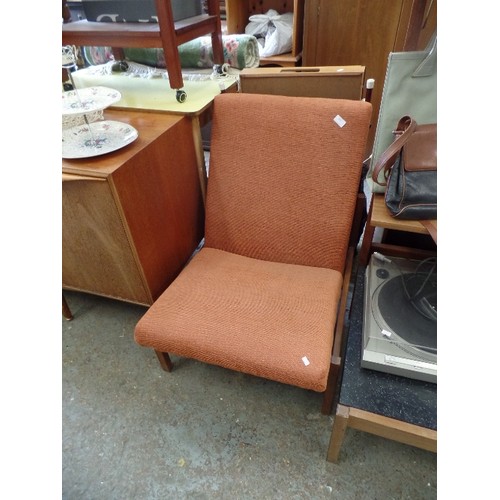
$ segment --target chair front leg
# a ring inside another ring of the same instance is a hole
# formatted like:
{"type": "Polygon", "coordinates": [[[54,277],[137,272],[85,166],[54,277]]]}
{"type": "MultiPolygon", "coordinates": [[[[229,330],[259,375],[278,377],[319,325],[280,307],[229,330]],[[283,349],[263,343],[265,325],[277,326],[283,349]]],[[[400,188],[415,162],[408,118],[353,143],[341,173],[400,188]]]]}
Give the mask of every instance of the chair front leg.
{"type": "Polygon", "coordinates": [[[171,372],[173,368],[173,364],[168,354],[160,351],[155,350],[155,352],[157,356],[161,366],[165,371],[170,372],[171,372]]]}
{"type": "Polygon", "coordinates": [[[354,261],[354,255],[355,251],[354,247],[349,247],[347,252],[344,270],[344,276],[340,301],[338,305],[337,316],[330,368],[326,389],[324,393],[321,412],[328,415],[331,414],[335,401],[335,397],[338,397],[340,390],[340,382],[344,347],[344,341],[345,317],[347,313],[349,289],[354,261]]]}
{"type": "Polygon", "coordinates": [[[341,358],[335,358],[332,356],[328,378],[326,390],[323,394],[323,400],[321,409],[321,413],[325,415],[331,415],[334,404],[335,396],[338,395],[339,389],[339,376],[341,368],[341,358]]]}

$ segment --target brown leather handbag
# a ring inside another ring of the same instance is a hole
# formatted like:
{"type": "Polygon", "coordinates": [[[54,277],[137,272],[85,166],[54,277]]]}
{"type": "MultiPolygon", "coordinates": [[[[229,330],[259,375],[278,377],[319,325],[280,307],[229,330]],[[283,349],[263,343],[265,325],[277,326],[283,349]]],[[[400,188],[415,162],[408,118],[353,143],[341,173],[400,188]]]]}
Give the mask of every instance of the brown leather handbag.
{"type": "Polygon", "coordinates": [[[392,216],[396,218],[410,220],[420,220],[437,219],[437,124],[418,125],[414,119],[409,116],[405,116],[400,119],[394,132],[396,139],[380,156],[373,170],[372,177],[373,181],[380,185],[385,187],[385,203],[392,216]],[[379,180],[379,174],[383,170],[385,182],[379,180]]]}

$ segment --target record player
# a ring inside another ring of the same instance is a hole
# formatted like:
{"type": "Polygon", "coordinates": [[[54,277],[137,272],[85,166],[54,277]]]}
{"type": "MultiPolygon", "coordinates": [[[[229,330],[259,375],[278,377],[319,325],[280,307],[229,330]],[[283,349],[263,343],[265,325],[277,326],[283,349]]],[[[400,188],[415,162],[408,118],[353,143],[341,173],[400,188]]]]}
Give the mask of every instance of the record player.
{"type": "Polygon", "coordinates": [[[367,368],[430,382],[437,383],[437,263],[435,258],[422,261],[391,257],[387,257],[375,252],[366,268],[361,366],[367,368]]]}

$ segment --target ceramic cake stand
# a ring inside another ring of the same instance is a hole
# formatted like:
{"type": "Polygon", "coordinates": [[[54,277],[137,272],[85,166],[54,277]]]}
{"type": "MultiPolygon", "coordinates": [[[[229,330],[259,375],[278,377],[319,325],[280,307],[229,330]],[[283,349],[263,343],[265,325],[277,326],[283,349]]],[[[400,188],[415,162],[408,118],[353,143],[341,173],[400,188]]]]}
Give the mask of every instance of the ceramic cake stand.
{"type": "Polygon", "coordinates": [[[63,119],[62,142],[62,157],[67,159],[86,158],[105,154],[123,148],[138,138],[138,131],[130,125],[122,122],[107,120],[102,120],[104,109],[121,100],[121,94],[117,90],[101,86],[95,86],[63,92],[62,97],[62,115],[63,119]]]}

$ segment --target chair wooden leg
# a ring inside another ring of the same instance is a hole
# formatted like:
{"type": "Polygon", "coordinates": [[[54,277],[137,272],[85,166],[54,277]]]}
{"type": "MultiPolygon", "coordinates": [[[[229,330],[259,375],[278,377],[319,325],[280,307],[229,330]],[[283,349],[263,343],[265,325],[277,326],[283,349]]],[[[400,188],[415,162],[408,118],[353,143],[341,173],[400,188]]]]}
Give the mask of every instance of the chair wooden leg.
{"type": "Polygon", "coordinates": [[[326,390],[323,394],[323,400],[321,409],[321,413],[325,415],[331,415],[334,404],[335,397],[338,391],[340,367],[340,358],[334,361],[332,356],[332,361],[330,365],[330,369],[328,377],[327,386],[326,390]]]}
{"type": "Polygon", "coordinates": [[[161,366],[165,371],[170,372],[172,371],[173,367],[173,363],[172,363],[168,354],[160,351],[155,351],[161,366]]]}
{"type": "Polygon", "coordinates": [[[338,307],[337,316],[330,368],[326,389],[324,393],[321,412],[327,415],[331,414],[335,401],[339,394],[342,363],[344,347],[344,327],[347,310],[347,304],[354,259],[354,247],[349,247],[345,264],[341,298],[338,307]]]}
{"type": "Polygon", "coordinates": [[[63,293],[62,300],[62,313],[66,320],[68,320],[68,321],[73,319],[73,316],[65,298],[63,293]]]}

